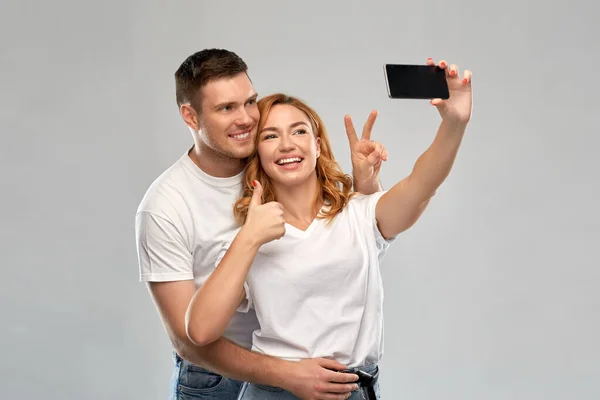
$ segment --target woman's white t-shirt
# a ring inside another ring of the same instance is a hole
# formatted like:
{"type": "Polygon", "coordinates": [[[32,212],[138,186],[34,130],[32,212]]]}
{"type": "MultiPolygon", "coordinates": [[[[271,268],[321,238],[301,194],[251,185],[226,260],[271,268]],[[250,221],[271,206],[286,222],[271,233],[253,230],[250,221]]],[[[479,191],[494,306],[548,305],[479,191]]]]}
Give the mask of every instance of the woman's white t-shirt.
{"type": "MultiPolygon", "coordinates": [[[[385,240],[378,229],[375,216],[375,207],[379,198],[386,192],[378,192],[372,195],[357,194],[351,198],[347,206],[328,225],[324,219],[315,219],[304,232],[286,223],[286,233],[281,239],[270,242],[261,247],[249,271],[246,282],[246,299],[238,311],[255,310],[260,326],[252,335],[252,351],[290,360],[319,357],[332,358],[350,367],[379,362],[383,354],[383,288],[379,265],[393,239],[385,240]]],[[[227,240],[217,260],[217,266],[231,242],[227,240]]]]}

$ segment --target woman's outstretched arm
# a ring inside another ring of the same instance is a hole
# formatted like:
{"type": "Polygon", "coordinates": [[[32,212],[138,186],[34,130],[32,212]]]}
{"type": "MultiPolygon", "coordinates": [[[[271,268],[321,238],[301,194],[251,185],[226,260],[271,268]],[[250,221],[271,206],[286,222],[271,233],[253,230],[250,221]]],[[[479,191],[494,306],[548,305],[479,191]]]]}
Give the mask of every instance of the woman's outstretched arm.
{"type": "MultiPolygon", "coordinates": [[[[438,65],[445,70],[449,88],[450,96],[448,100],[434,99],[430,102],[437,107],[442,120],[434,140],[430,146],[417,160],[410,175],[399,182],[380,198],[376,207],[376,217],[380,231],[384,237],[389,238],[395,236],[409,228],[418,220],[436,191],[450,173],[455,160],[471,115],[472,101],[471,72],[466,69],[461,80],[457,65],[448,65],[444,60],[438,65]]],[[[433,66],[433,61],[429,59],[428,64],[433,66]]]]}

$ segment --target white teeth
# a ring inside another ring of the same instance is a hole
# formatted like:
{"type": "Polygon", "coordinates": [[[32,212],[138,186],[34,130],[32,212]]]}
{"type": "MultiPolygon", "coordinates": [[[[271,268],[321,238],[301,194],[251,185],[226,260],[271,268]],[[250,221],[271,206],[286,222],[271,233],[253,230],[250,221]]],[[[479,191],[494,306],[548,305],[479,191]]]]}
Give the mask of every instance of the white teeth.
{"type": "Polygon", "coordinates": [[[250,136],[250,132],[246,132],[241,134],[236,135],[232,135],[232,138],[237,139],[244,139],[250,136]]]}
{"type": "Polygon", "coordinates": [[[282,159],[278,161],[277,162],[278,165],[281,165],[296,162],[301,162],[301,159],[298,157],[293,157],[295,158],[290,158],[282,159]]]}

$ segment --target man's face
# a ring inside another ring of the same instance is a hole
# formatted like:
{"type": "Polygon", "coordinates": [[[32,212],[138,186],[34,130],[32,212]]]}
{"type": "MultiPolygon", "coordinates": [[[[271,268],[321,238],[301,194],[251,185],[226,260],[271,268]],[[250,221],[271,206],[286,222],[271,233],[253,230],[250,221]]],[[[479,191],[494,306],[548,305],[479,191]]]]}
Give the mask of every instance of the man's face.
{"type": "Polygon", "coordinates": [[[257,95],[248,77],[244,72],[229,78],[224,78],[209,82],[201,90],[201,110],[198,121],[200,137],[205,144],[213,150],[227,157],[239,159],[247,157],[253,152],[257,127],[260,116],[256,101],[257,95]]]}

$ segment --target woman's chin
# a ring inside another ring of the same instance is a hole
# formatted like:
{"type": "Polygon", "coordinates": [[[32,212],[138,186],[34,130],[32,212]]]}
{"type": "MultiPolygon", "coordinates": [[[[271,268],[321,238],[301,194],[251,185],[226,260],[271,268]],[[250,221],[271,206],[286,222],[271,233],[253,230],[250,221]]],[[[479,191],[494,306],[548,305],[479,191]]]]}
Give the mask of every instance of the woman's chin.
{"type": "Polygon", "coordinates": [[[298,173],[288,171],[283,174],[279,173],[269,178],[274,186],[279,186],[289,188],[303,185],[311,181],[311,176],[304,174],[299,171],[298,173]]]}

